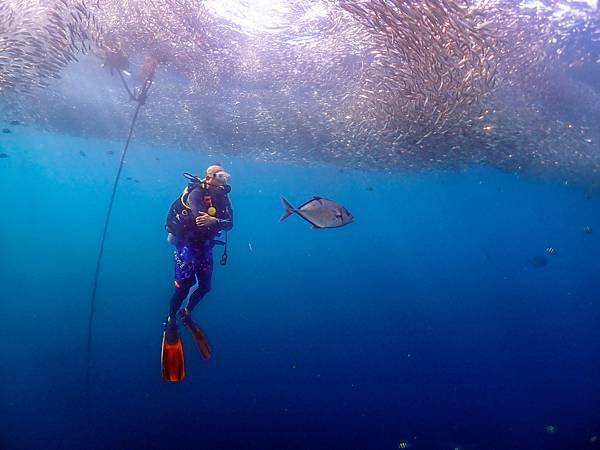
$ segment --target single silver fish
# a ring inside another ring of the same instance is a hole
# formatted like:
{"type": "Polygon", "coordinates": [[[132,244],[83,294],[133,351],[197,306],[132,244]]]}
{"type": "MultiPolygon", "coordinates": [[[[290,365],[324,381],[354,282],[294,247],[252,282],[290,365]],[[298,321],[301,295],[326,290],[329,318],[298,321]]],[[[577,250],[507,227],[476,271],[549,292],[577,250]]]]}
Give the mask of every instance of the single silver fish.
{"type": "Polygon", "coordinates": [[[315,196],[296,209],[283,197],[280,197],[285,209],[280,221],[284,220],[292,214],[296,213],[316,228],[332,228],[344,226],[353,221],[353,216],[345,207],[334,201],[315,196]]]}

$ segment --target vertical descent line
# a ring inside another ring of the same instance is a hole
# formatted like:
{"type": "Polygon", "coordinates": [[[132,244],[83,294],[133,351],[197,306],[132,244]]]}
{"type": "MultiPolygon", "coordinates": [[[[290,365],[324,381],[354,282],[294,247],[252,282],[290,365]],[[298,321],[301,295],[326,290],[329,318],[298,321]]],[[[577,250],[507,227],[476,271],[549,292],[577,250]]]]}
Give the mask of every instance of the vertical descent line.
{"type": "Polygon", "coordinates": [[[98,282],[101,264],[104,251],[106,238],[117,190],[125,159],[141,106],[145,103],[147,94],[152,84],[152,79],[147,79],[138,97],[132,97],[136,100],[137,104],[131,123],[127,139],[121,156],[118,170],[113,185],[112,191],[106,216],[95,270],[92,293],[90,303],[88,322],[86,356],[86,372],[87,414],[88,422],[91,423],[91,365],[93,326],[97,293],[98,282]]]}

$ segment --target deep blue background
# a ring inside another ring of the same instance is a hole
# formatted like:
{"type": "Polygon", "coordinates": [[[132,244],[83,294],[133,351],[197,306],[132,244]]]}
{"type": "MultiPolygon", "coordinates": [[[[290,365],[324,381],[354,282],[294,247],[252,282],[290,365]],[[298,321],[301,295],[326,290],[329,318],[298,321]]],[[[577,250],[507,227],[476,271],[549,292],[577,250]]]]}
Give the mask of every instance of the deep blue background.
{"type": "Polygon", "coordinates": [[[0,151],[10,156],[0,160],[0,316],[0,447],[9,449],[138,448],[313,449],[394,449],[406,441],[415,449],[560,449],[599,448],[589,439],[600,433],[600,278],[600,195],[553,180],[531,179],[484,168],[438,173],[363,173],[326,166],[303,167],[220,157],[231,173],[236,224],[230,236],[229,265],[215,268],[213,290],[193,313],[213,344],[213,360],[203,362],[188,335],[183,333],[188,376],[182,384],[167,384],[161,380],[159,361],[162,326],[172,288],[171,251],[162,228],[167,208],[185,184],[181,171],[200,172],[219,157],[132,144],[120,185],[101,271],[93,336],[91,427],[86,418],[85,350],[90,296],[101,231],[122,142],[97,141],[38,133],[21,126],[0,138],[0,151]],[[281,193],[296,205],[316,194],[341,201],[356,217],[355,223],[338,230],[314,230],[297,216],[279,224],[281,193]],[[536,255],[546,256],[548,265],[538,269],[527,262],[536,255]],[[555,256],[544,252],[549,245],[558,249],[555,256]],[[586,224],[594,228],[592,235],[581,231],[586,224]]]}

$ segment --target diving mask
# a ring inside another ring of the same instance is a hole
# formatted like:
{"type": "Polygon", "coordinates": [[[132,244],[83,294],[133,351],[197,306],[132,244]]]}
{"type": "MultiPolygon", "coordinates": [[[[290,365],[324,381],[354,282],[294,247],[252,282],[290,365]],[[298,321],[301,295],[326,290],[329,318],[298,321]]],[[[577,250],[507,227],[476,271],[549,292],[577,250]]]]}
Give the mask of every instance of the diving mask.
{"type": "Polygon", "coordinates": [[[214,178],[225,184],[227,184],[231,176],[230,174],[223,170],[222,170],[213,174],[213,178],[214,178]]]}

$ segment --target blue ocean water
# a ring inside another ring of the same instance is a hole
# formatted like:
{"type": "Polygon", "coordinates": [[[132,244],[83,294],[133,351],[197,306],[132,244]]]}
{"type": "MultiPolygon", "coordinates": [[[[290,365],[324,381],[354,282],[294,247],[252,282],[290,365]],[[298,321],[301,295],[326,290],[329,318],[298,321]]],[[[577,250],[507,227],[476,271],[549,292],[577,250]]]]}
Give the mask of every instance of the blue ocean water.
{"type": "Polygon", "coordinates": [[[329,166],[267,163],[228,156],[219,159],[233,175],[231,197],[235,212],[227,267],[215,266],[212,291],[193,312],[213,346],[213,359],[204,362],[183,329],[187,379],[178,385],[162,382],[159,362],[162,327],[172,289],[172,258],[163,227],[166,210],[185,185],[182,171],[199,173],[215,160],[202,153],[132,144],[118,191],[102,264],[93,330],[91,393],[86,388],[86,334],[93,277],[103,223],[122,143],[56,135],[18,126],[0,140],[0,192],[1,295],[0,447],[10,449],[195,449],[397,449],[404,444],[413,449],[597,449],[600,432],[600,359],[600,278],[600,194],[553,180],[514,175],[483,167],[441,172],[361,172],[329,166]],[[314,230],[297,216],[279,224],[281,194],[297,205],[316,194],[340,201],[355,215],[355,223],[336,230],[314,230]],[[548,264],[538,268],[531,259],[542,255],[548,264]]]}

